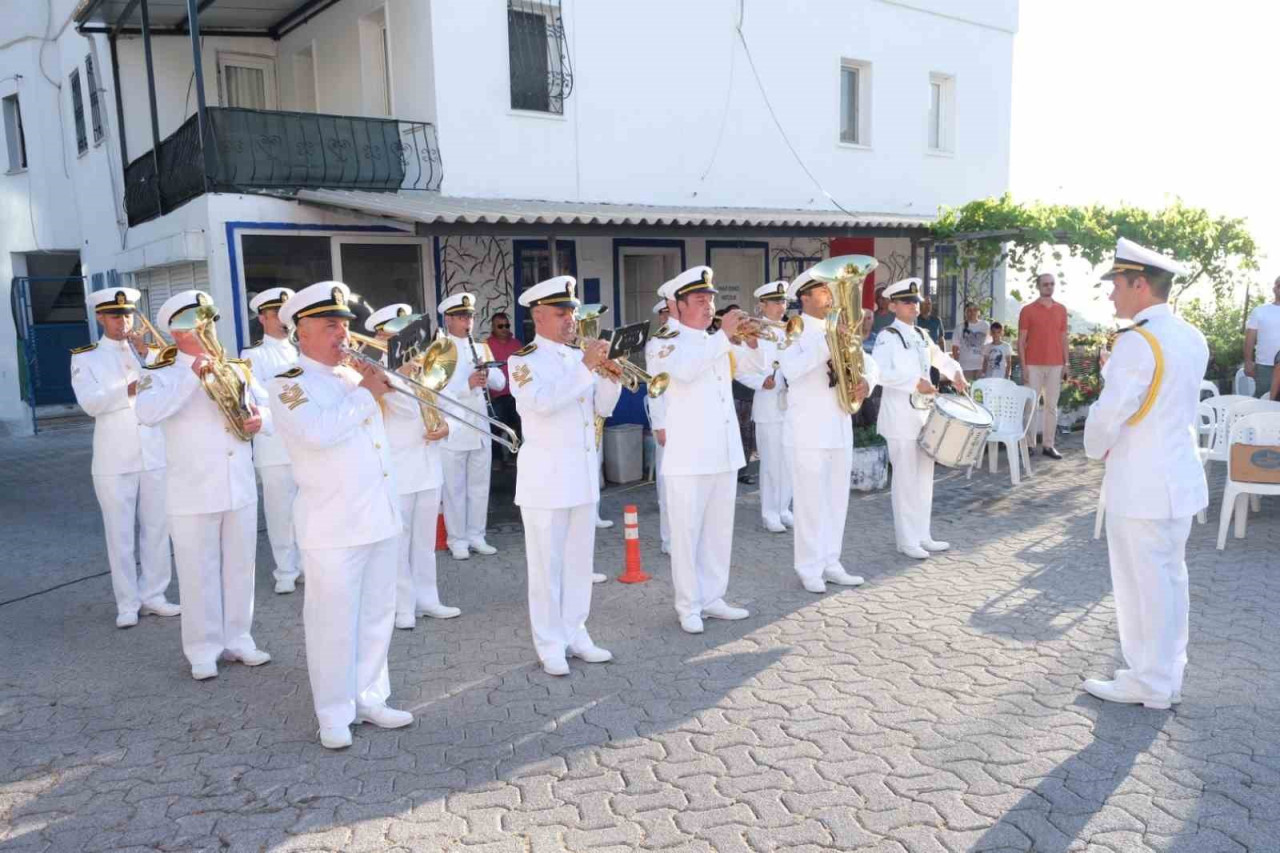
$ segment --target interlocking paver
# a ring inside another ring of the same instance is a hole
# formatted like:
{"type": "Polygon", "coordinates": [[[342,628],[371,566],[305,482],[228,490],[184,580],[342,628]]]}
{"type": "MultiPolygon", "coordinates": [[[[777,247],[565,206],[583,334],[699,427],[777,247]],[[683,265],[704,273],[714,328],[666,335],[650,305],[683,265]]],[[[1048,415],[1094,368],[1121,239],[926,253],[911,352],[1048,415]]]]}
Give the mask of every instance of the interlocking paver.
{"type": "MultiPolygon", "coordinates": [[[[973,851],[1275,851],[1280,837],[1280,665],[1272,639],[1280,633],[1280,512],[1273,499],[1249,519],[1249,536],[1216,551],[1214,524],[1195,527],[1190,543],[1192,634],[1185,702],[1170,713],[1103,705],[1079,692],[1080,678],[1109,673],[1117,658],[1104,544],[1090,538],[1100,470],[1086,463],[1074,440],[1061,464],[1035,460],[1035,476],[1013,490],[1006,475],[939,473],[934,527],[955,549],[919,564],[894,552],[887,493],[852,496],[844,562],[869,578],[866,586],[814,596],[801,589],[790,568],[791,539],[759,529],[757,493],[744,486],[739,495],[730,599],[754,611],[741,623],[710,622],[703,636],[683,635],[674,624],[668,562],[658,554],[652,485],[606,492],[603,511],[616,517],[623,502],[639,505],[648,585],[596,587],[591,632],[618,660],[552,680],[535,665],[527,633],[519,530],[504,509],[491,536],[501,554],[462,565],[440,556],[443,597],[463,608],[464,617],[395,634],[390,663],[394,701],[418,714],[414,726],[393,733],[360,726],[348,751],[331,754],[316,744],[301,627],[302,596],[271,595],[266,537],[260,539],[256,638],[275,658],[264,668],[227,667],[213,682],[193,683],[181,656],[176,620],[145,619],[131,631],[114,630],[99,520],[88,473],[89,434],[71,431],[0,443],[0,645],[0,847],[13,851],[142,849],[504,851],[973,851]]],[[[622,540],[617,528],[597,537],[597,566],[612,573],[621,568],[622,540]]],[[[1221,494],[1220,465],[1210,490],[1221,494]]]]}

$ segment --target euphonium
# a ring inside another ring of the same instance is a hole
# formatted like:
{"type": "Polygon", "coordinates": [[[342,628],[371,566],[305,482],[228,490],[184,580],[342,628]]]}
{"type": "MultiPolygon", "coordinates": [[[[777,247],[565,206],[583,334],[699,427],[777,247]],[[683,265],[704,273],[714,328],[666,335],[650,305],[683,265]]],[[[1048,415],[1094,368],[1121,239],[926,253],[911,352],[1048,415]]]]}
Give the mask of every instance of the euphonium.
{"type": "Polygon", "coordinates": [[[193,333],[199,341],[208,358],[207,368],[200,377],[201,384],[210,398],[220,410],[232,434],[244,441],[250,441],[253,435],[245,430],[243,421],[253,416],[246,399],[248,381],[241,369],[246,363],[238,359],[228,359],[223,348],[217,338],[215,324],[218,314],[213,305],[201,305],[192,312],[190,318],[180,317],[180,325],[171,324],[172,328],[193,333]]]}
{"type": "Polygon", "coordinates": [[[833,304],[826,317],[826,337],[831,355],[831,367],[840,408],[850,414],[858,412],[862,403],[856,399],[856,390],[863,380],[864,370],[864,357],[861,334],[863,315],[861,293],[863,281],[879,265],[874,257],[859,255],[846,255],[831,258],[818,264],[809,271],[812,277],[827,284],[832,292],[833,304]]]}

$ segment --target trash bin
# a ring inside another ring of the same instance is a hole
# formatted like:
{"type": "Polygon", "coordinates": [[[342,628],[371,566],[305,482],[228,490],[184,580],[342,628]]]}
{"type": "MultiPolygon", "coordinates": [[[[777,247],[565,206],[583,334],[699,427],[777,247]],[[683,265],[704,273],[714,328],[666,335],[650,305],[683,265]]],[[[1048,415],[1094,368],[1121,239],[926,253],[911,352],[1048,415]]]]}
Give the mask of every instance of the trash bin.
{"type": "Polygon", "coordinates": [[[618,484],[636,482],[643,478],[643,427],[639,424],[622,424],[605,428],[603,443],[605,477],[610,482],[618,484]]]}

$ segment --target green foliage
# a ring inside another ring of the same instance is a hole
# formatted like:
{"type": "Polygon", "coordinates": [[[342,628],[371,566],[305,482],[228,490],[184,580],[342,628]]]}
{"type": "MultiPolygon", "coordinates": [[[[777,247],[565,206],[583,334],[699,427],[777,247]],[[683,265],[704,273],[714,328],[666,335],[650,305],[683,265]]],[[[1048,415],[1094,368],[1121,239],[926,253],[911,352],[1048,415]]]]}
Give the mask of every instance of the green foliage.
{"type": "Polygon", "coordinates": [[[1258,269],[1256,245],[1243,219],[1217,216],[1177,201],[1161,210],[1097,205],[1081,206],[1016,202],[1007,194],[1001,197],[977,200],[955,209],[943,209],[933,227],[933,238],[943,244],[961,235],[982,235],[956,242],[955,264],[987,269],[1006,262],[1018,273],[1029,274],[1039,270],[1047,257],[1058,263],[1066,254],[1099,265],[1111,257],[1117,237],[1127,237],[1147,247],[1170,254],[1190,267],[1190,275],[1175,278],[1172,299],[1200,280],[1209,280],[1218,296],[1229,293],[1242,275],[1258,269]]]}
{"type": "Polygon", "coordinates": [[[874,424],[863,426],[855,426],[853,432],[853,447],[858,448],[873,447],[887,444],[886,440],[877,432],[877,428],[874,424]]]}
{"type": "Polygon", "coordinates": [[[1100,372],[1096,369],[1080,375],[1072,375],[1062,383],[1058,404],[1059,409],[1064,412],[1068,412],[1091,405],[1101,395],[1102,383],[1100,372]]]}
{"type": "Polygon", "coordinates": [[[1206,373],[1207,378],[1229,388],[1237,369],[1243,363],[1244,322],[1249,311],[1263,300],[1259,293],[1255,298],[1250,298],[1248,305],[1234,304],[1226,297],[1219,295],[1210,303],[1195,299],[1180,307],[1179,313],[1204,334],[1210,350],[1210,363],[1206,373]]]}

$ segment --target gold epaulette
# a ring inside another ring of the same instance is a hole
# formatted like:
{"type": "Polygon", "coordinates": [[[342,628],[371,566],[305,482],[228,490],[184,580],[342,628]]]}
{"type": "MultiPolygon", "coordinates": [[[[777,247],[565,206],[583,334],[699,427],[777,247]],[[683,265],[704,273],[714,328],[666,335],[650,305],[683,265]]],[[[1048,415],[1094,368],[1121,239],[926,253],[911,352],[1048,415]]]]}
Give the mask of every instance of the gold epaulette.
{"type": "Polygon", "coordinates": [[[177,347],[172,345],[165,347],[151,364],[143,365],[144,369],[158,369],[172,365],[176,360],[176,356],[178,352],[177,347]]]}
{"type": "Polygon", "coordinates": [[[70,354],[75,355],[94,350],[98,346],[97,342],[71,349],[70,354]]]}
{"type": "Polygon", "coordinates": [[[529,355],[537,349],[537,344],[534,342],[523,347],[515,352],[514,355],[523,357],[529,355]]]}
{"type": "Polygon", "coordinates": [[[276,378],[294,378],[301,375],[303,373],[303,369],[297,365],[276,375],[276,378]]]}
{"type": "Polygon", "coordinates": [[[678,336],[678,332],[672,330],[665,326],[664,326],[652,335],[654,337],[660,339],[670,339],[678,336]]]}

